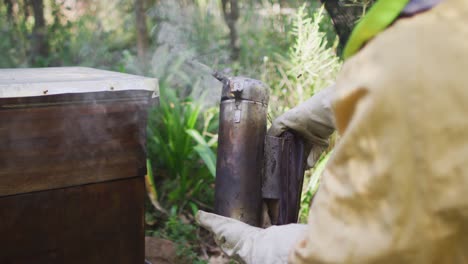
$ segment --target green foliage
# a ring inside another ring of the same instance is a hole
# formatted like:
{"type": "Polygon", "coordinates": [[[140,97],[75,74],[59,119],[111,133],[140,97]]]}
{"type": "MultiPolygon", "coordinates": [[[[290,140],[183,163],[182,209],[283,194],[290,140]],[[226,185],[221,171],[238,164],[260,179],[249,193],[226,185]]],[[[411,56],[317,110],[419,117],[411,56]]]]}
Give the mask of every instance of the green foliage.
{"type": "Polygon", "coordinates": [[[309,211],[312,200],[316,193],[320,184],[321,176],[329,159],[333,152],[331,151],[321,156],[321,158],[314,167],[314,168],[307,172],[306,171],[306,175],[302,194],[301,199],[301,206],[299,214],[299,222],[306,224],[309,213],[309,211]]]}
{"type": "Polygon", "coordinates": [[[105,29],[101,20],[96,14],[84,14],[76,18],[70,18],[70,10],[65,1],[44,1],[44,10],[46,21],[46,34],[49,54],[45,57],[38,55],[34,58],[30,57],[33,43],[31,39],[34,25],[34,18],[30,6],[24,5],[30,1],[12,1],[18,7],[18,11],[8,14],[6,7],[2,2],[0,6],[0,67],[34,67],[57,66],[86,66],[117,70],[122,70],[124,55],[133,45],[133,30],[124,31],[120,28],[112,29],[105,29]]]}
{"type": "Polygon", "coordinates": [[[103,28],[102,24],[95,20],[97,18],[89,15],[84,15],[77,21],[73,25],[72,31],[73,35],[70,39],[70,48],[67,54],[61,55],[65,58],[70,58],[62,62],[63,65],[80,65],[90,67],[95,67],[119,71],[123,71],[122,67],[124,63],[125,54],[128,53],[129,43],[125,36],[120,35],[114,31],[109,31],[103,28]]]}
{"type": "Polygon", "coordinates": [[[332,49],[328,48],[326,34],[320,31],[320,24],[323,19],[324,9],[320,8],[314,15],[313,19],[308,17],[305,11],[305,5],[298,10],[296,19],[293,28],[292,33],[295,38],[295,42],[291,48],[289,54],[289,59],[283,63],[287,66],[287,73],[290,79],[294,80],[299,101],[303,101],[308,96],[312,95],[316,91],[332,83],[339,69],[340,65],[338,58],[332,49]]]}
{"type": "MultiPolygon", "coordinates": [[[[265,62],[275,58],[277,54],[285,55],[289,47],[292,43],[291,35],[288,33],[292,25],[292,16],[288,13],[284,14],[275,10],[275,6],[266,4],[262,6],[253,6],[253,8],[245,8],[239,24],[239,31],[241,47],[240,59],[238,65],[233,66],[237,68],[235,73],[260,79],[265,72],[265,62]]],[[[266,78],[262,80],[268,84],[275,79],[266,78]]]]}
{"type": "Polygon", "coordinates": [[[222,26],[221,14],[218,12],[221,10],[220,1],[204,0],[194,0],[192,23],[193,27],[189,36],[190,47],[194,48],[196,52],[196,58],[203,62],[216,65],[224,63],[228,57],[229,50],[227,50],[228,44],[226,36],[228,33],[226,28],[222,26]]]}
{"type": "MultiPolygon", "coordinates": [[[[206,141],[203,137],[197,130],[193,129],[188,129],[186,132],[199,144],[193,148],[199,154],[200,158],[202,158],[209,170],[212,176],[215,177],[216,175],[215,171],[216,169],[216,157],[212,149],[211,148],[215,142],[216,141],[206,142],[206,141]]],[[[217,139],[215,136],[213,139],[217,139]]]]}
{"type": "Polygon", "coordinates": [[[0,68],[11,67],[19,67],[26,66],[29,46],[27,46],[29,36],[24,32],[30,32],[33,25],[30,20],[27,20],[24,14],[20,14],[16,17],[10,17],[5,5],[0,5],[0,68]]]}
{"type": "Polygon", "coordinates": [[[210,187],[214,180],[214,171],[215,157],[214,153],[215,139],[209,139],[208,133],[213,117],[205,118],[200,113],[200,105],[189,98],[181,99],[174,90],[168,87],[163,83],[160,88],[160,106],[151,111],[149,122],[148,137],[148,153],[153,165],[156,183],[161,183],[160,193],[162,193],[161,199],[169,206],[177,205],[180,212],[191,202],[205,204],[212,204],[213,192],[210,187]]]}
{"type": "MultiPolygon", "coordinates": [[[[275,78],[275,82],[270,85],[273,89],[272,94],[272,101],[281,102],[286,108],[294,106],[303,101],[309,98],[317,91],[329,85],[333,82],[341,64],[332,47],[330,47],[327,41],[327,34],[321,31],[321,25],[324,15],[323,8],[320,8],[311,19],[306,11],[306,7],[304,4],[298,11],[295,18],[291,32],[294,41],[285,57],[278,53],[277,55],[279,62],[274,64],[275,69],[279,74],[279,80],[275,78]]],[[[286,109],[276,106],[271,108],[270,114],[274,117],[282,113],[286,109]]],[[[275,76],[273,72],[269,76],[275,76]]]]}
{"type": "Polygon", "coordinates": [[[151,203],[155,209],[165,214],[167,214],[166,210],[161,206],[158,200],[158,194],[156,186],[155,181],[152,165],[150,160],[148,158],[146,161],[147,170],[147,174],[145,176],[145,184],[148,195],[149,198],[151,203]]]}
{"type": "Polygon", "coordinates": [[[346,0],[345,3],[349,5],[361,6],[362,8],[362,16],[364,16],[365,15],[367,11],[370,7],[375,1],[376,0],[346,0]]]}
{"type": "Polygon", "coordinates": [[[148,235],[156,236],[173,241],[176,245],[176,249],[177,263],[185,263],[189,264],[194,263],[207,263],[207,262],[198,257],[196,245],[200,244],[198,233],[198,227],[194,225],[189,223],[185,223],[180,217],[179,218],[173,209],[169,218],[165,223],[164,227],[157,231],[149,232],[148,235]]]}

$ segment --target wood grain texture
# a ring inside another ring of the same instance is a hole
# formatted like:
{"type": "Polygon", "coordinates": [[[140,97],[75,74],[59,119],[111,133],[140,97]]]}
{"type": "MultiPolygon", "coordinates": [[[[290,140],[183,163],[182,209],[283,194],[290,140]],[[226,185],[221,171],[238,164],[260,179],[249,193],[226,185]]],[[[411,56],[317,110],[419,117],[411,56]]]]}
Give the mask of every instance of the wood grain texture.
{"type": "Polygon", "coordinates": [[[0,263],[5,264],[42,263],[53,264],[57,263],[80,264],[84,263],[93,264],[113,263],[117,264],[144,263],[144,181],[142,177],[134,178],[68,188],[5,197],[0,199],[0,251],[0,263]]]}
{"type": "MultiPolygon", "coordinates": [[[[112,93],[112,97],[96,96],[100,99],[89,104],[89,95],[80,98],[75,95],[53,96],[46,97],[40,102],[37,98],[31,99],[0,99],[0,131],[0,197],[10,195],[72,186],[143,175],[145,166],[145,157],[144,148],[147,111],[150,101],[147,95],[146,101],[141,97],[136,98],[114,97],[119,93],[112,93]]],[[[130,94],[119,94],[125,96],[130,94]]]]}

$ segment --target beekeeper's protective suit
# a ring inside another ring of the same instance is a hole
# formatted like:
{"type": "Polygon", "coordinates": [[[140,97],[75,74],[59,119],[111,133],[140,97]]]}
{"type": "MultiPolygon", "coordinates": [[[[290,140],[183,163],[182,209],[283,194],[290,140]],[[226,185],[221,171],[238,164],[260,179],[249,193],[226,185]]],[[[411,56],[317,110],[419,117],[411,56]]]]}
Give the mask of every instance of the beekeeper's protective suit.
{"type": "Polygon", "coordinates": [[[213,232],[217,241],[227,253],[249,263],[284,263],[289,258],[290,263],[468,263],[468,15],[468,0],[445,0],[428,11],[400,19],[384,31],[374,37],[358,52],[346,61],[336,83],[333,106],[336,128],[342,136],[322,176],[322,182],[310,211],[308,225],[296,225],[278,226],[262,229],[248,226],[235,220],[203,212],[198,215],[199,223],[213,232]]]}

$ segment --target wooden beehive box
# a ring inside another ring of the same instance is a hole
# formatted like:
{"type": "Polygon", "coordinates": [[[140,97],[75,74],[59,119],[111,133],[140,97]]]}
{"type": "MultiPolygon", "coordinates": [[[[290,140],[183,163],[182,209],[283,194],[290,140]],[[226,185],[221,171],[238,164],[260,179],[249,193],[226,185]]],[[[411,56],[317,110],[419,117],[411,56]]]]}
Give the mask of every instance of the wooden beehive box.
{"type": "Polygon", "coordinates": [[[0,70],[0,263],[101,263],[144,263],[144,221],[145,127],[148,107],[158,101],[157,80],[138,76],[78,67],[0,70]]]}

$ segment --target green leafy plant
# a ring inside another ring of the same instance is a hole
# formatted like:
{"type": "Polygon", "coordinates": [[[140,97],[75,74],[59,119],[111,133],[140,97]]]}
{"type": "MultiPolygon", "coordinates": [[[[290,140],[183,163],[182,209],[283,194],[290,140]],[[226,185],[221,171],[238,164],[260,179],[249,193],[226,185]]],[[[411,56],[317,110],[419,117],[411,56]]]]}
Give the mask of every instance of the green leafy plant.
{"type": "Polygon", "coordinates": [[[155,209],[165,214],[167,214],[167,212],[160,204],[158,200],[158,194],[156,186],[155,181],[153,170],[151,163],[151,162],[148,158],[146,162],[147,169],[147,173],[145,176],[145,184],[148,195],[151,203],[155,209]]]}
{"type": "Polygon", "coordinates": [[[362,8],[362,16],[364,16],[369,8],[375,1],[376,0],[347,0],[342,2],[346,3],[344,4],[359,6],[362,8]]]}
{"type": "Polygon", "coordinates": [[[176,249],[176,259],[177,263],[207,263],[207,262],[198,257],[197,250],[198,252],[198,246],[196,246],[200,244],[198,233],[198,227],[193,224],[187,222],[182,220],[177,214],[175,209],[172,210],[168,219],[160,230],[147,233],[149,235],[154,236],[170,240],[175,243],[176,249]]]}
{"type": "Polygon", "coordinates": [[[216,169],[216,157],[211,147],[212,146],[214,142],[213,141],[207,142],[205,139],[197,130],[193,129],[188,129],[186,132],[199,144],[194,147],[194,149],[204,161],[212,176],[215,177],[216,175],[215,171],[216,169]]]}
{"type": "Polygon", "coordinates": [[[305,180],[301,198],[301,206],[299,214],[299,222],[306,223],[313,197],[314,197],[318,189],[320,184],[321,176],[330,157],[333,151],[330,151],[321,157],[321,158],[317,163],[314,168],[306,172],[305,180]]]}
{"type": "Polygon", "coordinates": [[[292,103],[296,104],[305,100],[310,97],[317,91],[329,85],[333,82],[341,64],[333,49],[329,47],[327,42],[326,33],[320,30],[320,24],[323,19],[324,13],[323,7],[317,11],[311,19],[305,9],[305,5],[298,10],[291,33],[295,40],[289,51],[288,58],[283,58],[279,66],[285,79],[282,93],[293,99],[292,103]]]}
{"type": "Polygon", "coordinates": [[[192,207],[191,203],[204,205],[211,204],[213,193],[211,186],[214,180],[214,169],[215,159],[214,150],[216,146],[214,137],[209,140],[208,129],[218,129],[210,127],[213,118],[203,120],[205,116],[200,113],[200,106],[190,98],[180,99],[174,90],[162,84],[160,88],[161,95],[160,106],[152,110],[149,121],[148,136],[148,150],[149,158],[153,166],[154,180],[154,186],[158,186],[162,198],[168,207],[176,206],[180,212],[188,205],[192,207]]]}

